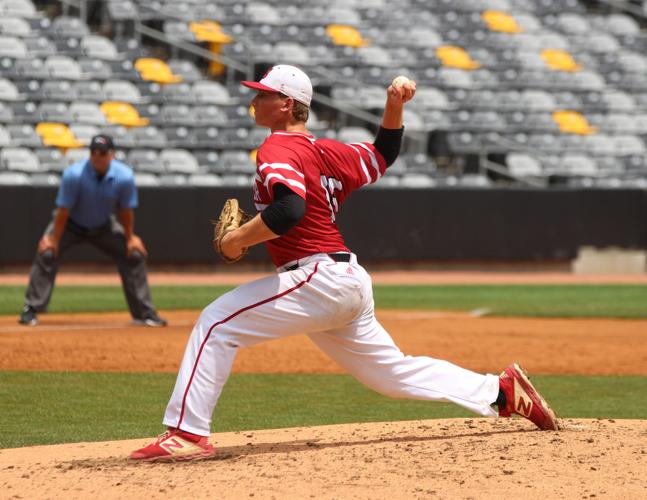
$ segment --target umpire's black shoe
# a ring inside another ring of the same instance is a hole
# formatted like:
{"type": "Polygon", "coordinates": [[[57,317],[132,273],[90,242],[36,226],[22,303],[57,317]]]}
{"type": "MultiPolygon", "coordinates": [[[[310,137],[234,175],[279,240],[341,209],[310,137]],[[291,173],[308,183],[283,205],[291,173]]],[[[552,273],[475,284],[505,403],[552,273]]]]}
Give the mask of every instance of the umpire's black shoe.
{"type": "Polygon", "coordinates": [[[34,308],[26,305],[21,312],[18,323],[30,326],[36,326],[38,323],[38,319],[34,308]]]}
{"type": "Polygon", "coordinates": [[[134,324],[139,325],[153,327],[163,327],[167,326],[167,322],[164,318],[159,317],[155,311],[151,311],[146,317],[142,319],[134,319],[133,322],[134,324]]]}

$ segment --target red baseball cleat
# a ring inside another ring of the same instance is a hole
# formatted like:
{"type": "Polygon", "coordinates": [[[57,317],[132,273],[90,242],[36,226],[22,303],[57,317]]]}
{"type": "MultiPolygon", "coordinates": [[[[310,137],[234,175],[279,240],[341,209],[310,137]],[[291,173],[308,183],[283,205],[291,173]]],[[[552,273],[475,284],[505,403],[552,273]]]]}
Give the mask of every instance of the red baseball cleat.
{"type": "Polygon", "coordinates": [[[215,456],[215,449],[209,442],[209,437],[200,436],[176,429],[170,429],[159,436],[155,442],[147,446],[132,452],[130,456],[130,460],[139,460],[148,462],[163,461],[185,461],[209,458],[215,456]]]}
{"type": "Polygon", "coordinates": [[[505,417],[509,417],[513,414],[517,414],[530,420],[541,430],[559,430],[557,418],[554,412],[531,383],[527,375],[519,365],[515,363],[505,369],[501,374],[499,380],[500,388],[504,393],[506,397],[506,408],[499,408],[499,416],[505,417]]]}

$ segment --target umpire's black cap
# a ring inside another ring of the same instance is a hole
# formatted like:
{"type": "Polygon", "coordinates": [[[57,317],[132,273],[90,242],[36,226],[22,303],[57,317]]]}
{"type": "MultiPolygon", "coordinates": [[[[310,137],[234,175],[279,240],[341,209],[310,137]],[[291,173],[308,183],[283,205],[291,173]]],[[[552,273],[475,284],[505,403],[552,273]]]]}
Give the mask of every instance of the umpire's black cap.
{"type": "Polygon", "coordinates": [[[93,137],[92,138],[89,146],[90,150],[114,150],[115,146],[113,140],[110,136],[104,134],[100,134],[93,137]]]}

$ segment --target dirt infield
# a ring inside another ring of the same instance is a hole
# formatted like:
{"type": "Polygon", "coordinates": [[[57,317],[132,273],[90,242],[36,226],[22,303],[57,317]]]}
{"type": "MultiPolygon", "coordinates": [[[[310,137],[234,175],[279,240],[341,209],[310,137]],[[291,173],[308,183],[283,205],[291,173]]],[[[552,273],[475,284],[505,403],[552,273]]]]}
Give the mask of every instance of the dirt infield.
{"type": "MultiPolygon", "coordinates": [[[[93,498],[97,499],[160,498],[276,499],[293,498],[354,499],[457,498],[643,498],[647,497],[647,421],[567,420],[561,432],[539,432],[522,420],[451,419],[223,433],[212,436],[219,452],[215,459],[187,464],[136,464],[124,459],[130,451],[147,443],[149,439],[100,443],[85,443],[0,450],[0,498],[93,498]]],[[[378,311],[378,317],[406,354],[425,354],[448,360],[477,371],[495,373],[514,359],[522,362],[531,374],[647,375],[647,320],[495,318],[437,311],[378,311]]],[[[58,315],[41,315],[41,324],[34,328],[18,326],[16,316],[0,317],[0,353],[0,370],[132,371],[175,372],[198,311],[162,311],[171,324],[161,329],[131,326],[126,313],[58,315]]],[[[240,350],[233,370],[237,372],[337,373],[341,370],[302,335],[240,350]]],[[[479,283],[453,275],[452,282],[479,283]]]]}
{"type": "MultiPolygon", "coordinates": [[[[378,311],[377,316],[406,354],[425,355],[448,360],[477,371],[497,373],[511,361],[518,360],[533,374],[634,374],[647,375],[647,320],[575,319],[545,319],[473,317],[465,313],[410,311],[378,311]]],[[[153,371],[176,372],[191,328],[199,313],[195,311],[163,311],[171,326],[161,329],[131,326],[126,313],[62,314],[41,315],[41,325],[34,327],[17,325],[15,316],[0,318],[0,351],[13,354],[0,357],[0,370],[133,371],[153,371]]],[[[304,373],[336,373],[342,371],[335,363],[324,355],[304,336],[295,336],[240,350],[234,366],[235,372],[304,373]]]]}

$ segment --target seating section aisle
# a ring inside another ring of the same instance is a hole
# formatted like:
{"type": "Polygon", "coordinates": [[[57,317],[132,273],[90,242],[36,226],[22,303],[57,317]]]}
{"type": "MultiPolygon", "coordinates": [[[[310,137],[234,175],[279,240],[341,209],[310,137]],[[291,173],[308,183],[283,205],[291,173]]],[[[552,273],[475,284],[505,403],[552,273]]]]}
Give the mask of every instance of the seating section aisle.
{"type": "MultiPolygon", "coordinates": [[[[349,141],[373,140],[375,126],[343,112],[352,108],[377,115],[384,102],[384,88],[397,74],[407,74],[418,82],[418,95],[407,111],[405,149],[380,186],[457,186],[484,187],[512,181],[590,187],[647,187],[647,33],[643,27],[645,18],[607,9],[596,2],[569,0],[403,0],[396,11],[386,0],[281,1],[277,2],[235,1],[105,0],[90,15],[92,29],[84,20],[64,14],[49,18],[29,0],[0,0],[0,183],[56,183],[64,166],[84,156],[90,137],[100,131],[114,135],[120,157],[134,168],[140,182],[147,185],[247,185],[254,175],[254,152],[267,133],[255,128],[249,112],[250,93],[238,85],[239,71],[197,59],[170,45],[145,46],[133,34],[135,21],[164,32],[170,39],[201,46],[250,68],[257,76],[272,63],[285,62],[301,66],[312,75],[316,91],[333,99],[334,107],[314,106],[309,126],[318,135],[349,141]]],[[[39,2],[39,8],[60,6],[60,2],[39,2]]],[[[647,14],[647,1],[637,4],[647,14]]]]}

